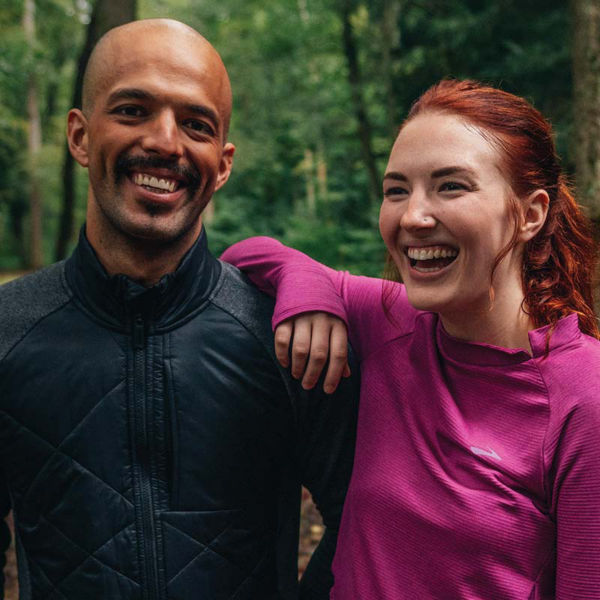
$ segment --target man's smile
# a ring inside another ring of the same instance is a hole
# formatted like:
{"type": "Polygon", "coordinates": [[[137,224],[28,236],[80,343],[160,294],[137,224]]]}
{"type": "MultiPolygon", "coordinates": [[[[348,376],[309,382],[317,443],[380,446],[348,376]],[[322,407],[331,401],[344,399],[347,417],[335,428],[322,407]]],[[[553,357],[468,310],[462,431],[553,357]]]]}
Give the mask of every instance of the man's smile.
{"type": "Polygon", "coordinates": [[[115,166],[116,177],[125,176],[134,184],[154,193],[171,193],[184,188],[196,189],[200,186],[201,180],[200,174],[196,168],[160,157],[154,156],[136,156],[120,155],[117,160],[115,166]]]}
{"type": "Polygon", "coordinates": [[[151,174],[135,172],[130,176],[134,184],[145,187],[150,191],[167,193],[176,191],[180,187],[180,183],[178,180],[169,178],[159,178],[151,174]]]}

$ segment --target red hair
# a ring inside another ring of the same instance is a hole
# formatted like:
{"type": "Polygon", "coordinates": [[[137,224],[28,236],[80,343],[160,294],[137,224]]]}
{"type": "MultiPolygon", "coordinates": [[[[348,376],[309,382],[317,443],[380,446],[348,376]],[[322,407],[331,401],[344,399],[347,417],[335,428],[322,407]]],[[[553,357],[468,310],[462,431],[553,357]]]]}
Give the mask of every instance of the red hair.
{"type": "Polygon", "coordinates": [[[496,259],[494,269],[517,243],[517,225],[521,222],[522,214],[519,198],[526,198],[535,190],[544,189],[550,198],[548,213],[544,226],[524,247],[522,279],[524,294],[524,307],[536,327],[548,325],[554,326],[559,319],[571,313],[578,313],[581,331],[599,339],[600,333],[593,309],[592,289],[597,257],[589,221],[575,200],[556,153],[551,126],[541,113],[523,98],[470,80],[443,80],[427,90],[413,105],[404,123],[425,112],[445,112],[464,118],[479,128],[486,139],[498,149],[501,159],[501,166],[514,194],[509,200],[515,224],[513,238],[496,259]]]}

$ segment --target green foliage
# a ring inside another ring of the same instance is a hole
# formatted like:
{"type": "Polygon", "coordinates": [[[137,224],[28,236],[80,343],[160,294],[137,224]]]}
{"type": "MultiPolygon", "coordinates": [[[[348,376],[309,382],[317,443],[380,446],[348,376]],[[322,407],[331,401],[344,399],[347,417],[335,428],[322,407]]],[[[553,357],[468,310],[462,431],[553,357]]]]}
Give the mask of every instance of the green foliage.
{"type": "MultiPolygon", "coordinates": [[[[234,94],[234,113],[229,137],[237,146],[233,176],[215,200],[215,218],[209,226],[211,244],[217,253],[234,241],[250,235],[269,234],[298,247],[331,265],[375,276],[381,272],[384,250],[377,231],[377,207],[368,202],[369,179],[364,165],[342,41],[341,0],[223,0],[199,3],[188,0],[141,0],[140,17],[170,16],[184,21],[202,32],[218,49],[230,73],[234,94]]],[[[353,0],[351,21],[358,47],[362,80],[360,84],[372,129],[370,134],[380,174],[383,170],[397,129],[413,100],[438,79],[448,76],[479,78],[530,98],[552,121],[557,129],[559,149],[567,165],[571,164],[567,143],[572,121],[569,25],[566,2],[552,0],[483,2],[479,0],[353,0]]],[[[28,73],[34,70],[41,82],[44,147],[39,163],[44,184],[46,255],[50,262],[61,202],[60,173],[63,154],[64,118],[70,104],[75,66],[91,7],[77,0],[37,0],[37,45],[28,49],[21,27],[22,0],[6,0],[0,10],[0,227],[0,267],[19,264],[20,248],[10,216],[15,206],[24,206],[27,174],[24,168],[25,128],[25,97],[28,73]]],[[[83,219],[85,175],[78,179],[78,216],[83,219]]]]}
{"type": "MultiPolygon", "coordinates": [[[[233,177],[216,200],[216,218],[211,228],[211,243],[221,246],[251,234],[270,234],[305,251],[328,264],[372,275],[380,274],[383,263],[383,249],[376,227],[376,208],[368,205],[368,182],[360,150],[341,40],[341,21],[336,2],[319,1],[260,3],[223,0],[216,9],[199,4],[186,14],[187,21],[201,28],[220,50],[229,69],[236,94],[231,138],[238,147],[233,177]],[[319,194],[315,166],[306,166],[305,151],[320,156],[327,166],[326,195],[319,194]],[[307,191],[311,179],[315,189],[316,207],[311,212],[307,191]]],[[[571,121],[570,104],[571,89],[567,14],[565,4],[556,0],[525,3],[509,0],[490,2],[431,0],[397,2],[396,20],[390,24],[384,21],[394,0],[381,0],[356,3],[351,20],[360,48],[363,92],[373,128],[371,135],[381,173],[398,127],[413,101],[430,85],[447,76],[481,79],[530,98],[556,124],[561,152],[567,155],[566,136],[571,121]],[[391,57],[388,65],[383,58],[387,49],[391,57]],[[390,48],[383,31],[388,26],[390,48]]]]}
{"type": "Polygon", "coordinates": [[[26,264],[28,227],[28,192],[31,167],[35,169],[41,182],[44,207],[44,245],[46,261],[50,263],[57,226],[57,219],[62,201],[61,194],[60,175],[64,141],[65,115],[68,109],[73,85],[73,69],[79,53],[79,45],[85,31],[86,11],[84,4],[75,0],[36,0],[36,41],[32,46],[28,43],[22,27],[23,0],[7,0],[0,9],[0,123],[0,269],[21,268],[26,264]],[[38,98],[42,124],[42,150],[33,167],[27,166],[27,89],[30,76],[34,76],[38,83],[38,98]]]}
{"type": "Polygon", "coordinates": [[[22,250],[19,246],[18,231],[19,223],[27,208],[25,192],[27,180],[25,166],[25,158],[23,150],[26,136],[24,121],[13,116],[7,108],[0,105],[0,268],[17,268],[22,266],[20,258],[22,250]]]}

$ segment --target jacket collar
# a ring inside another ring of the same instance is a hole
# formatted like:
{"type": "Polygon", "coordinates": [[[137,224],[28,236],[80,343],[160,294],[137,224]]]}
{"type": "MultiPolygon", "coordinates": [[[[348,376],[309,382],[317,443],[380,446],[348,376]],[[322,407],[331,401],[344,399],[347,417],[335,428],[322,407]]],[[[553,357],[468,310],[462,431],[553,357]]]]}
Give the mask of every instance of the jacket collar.
{"type": "Polygon", "coordinates": [[[164,275],[157,284],[147,289],[123,274],[109,276],[98,259],[94,250],[86,238],[84,225],[80,233],[78,245],[66,264],[66,278],[81,306],[93,317],[116,329],[129,328],[135,315],[141,315],[149,332],[170,329],[189,317],[206,303],[220,275],[221,265],[208,250],[206,234],[204,228],[194,244],[187,252],[174,272],[164,275]]]}

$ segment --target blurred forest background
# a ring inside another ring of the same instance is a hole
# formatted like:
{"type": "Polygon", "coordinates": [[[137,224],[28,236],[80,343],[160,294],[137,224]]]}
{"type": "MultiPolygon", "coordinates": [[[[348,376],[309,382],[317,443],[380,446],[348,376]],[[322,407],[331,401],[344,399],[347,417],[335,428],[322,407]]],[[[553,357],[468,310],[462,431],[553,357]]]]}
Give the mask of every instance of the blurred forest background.
{"type": "Polygon", "coordinates": [[[234,111],[230,137],[237,147],[232,179],[217,195],[207,221],[211,247],[217,253],[236,240],[255,234],[269,234],[308,252],[328,264],[371,275],[380,274],[384,250],[376,227],[381,175],[396,132],[412,101],[430,85],[445,76],[478,78],[529,98],[553,122],[566,169],[578,180],[580,196],[595,218],[600,217],[600,0],[369,0],[204,0],[3,0],[0,15],[0,271],[24,271],[61,259],[70,252],[84,218],[87,176],[68,158],[64,137],[66,111],[79,103],[79,81],[92,44],[110,27],[135,18],[168,16],[182,20],[202,32],[219,50],[230,73],[234,92],[234,111]]]}
{"type": "MultiPolygon", "coordinates": [[[[233,176],[209,208],[206,221],[212,250],[217,254],[232,242],[254,234],[271,234],[331,265],[370,275],[381,273],[384,253],[377,229],[381,177],[396,131],[413,100],[443,76],[477,78],[528,98],[552,121],[565,167],[577,183],[580,198],[596,222],[600,222],[600,0],[279,0],[3,0],[0,10],[0,281],[68,256],[85,215],[86,174],[69,160],[64,137],[66,111],[79,104],[82,70],[93,43],[109,28],[135,18],[167,16],[184,21],[204,34],[220,52],[229,71],[234,92],[234,113],[229,137],[237,146],[233,176]]],[[[303,562],[321,533],[312,507],[304,503],[303,562]]]]}

